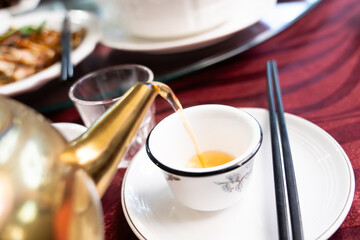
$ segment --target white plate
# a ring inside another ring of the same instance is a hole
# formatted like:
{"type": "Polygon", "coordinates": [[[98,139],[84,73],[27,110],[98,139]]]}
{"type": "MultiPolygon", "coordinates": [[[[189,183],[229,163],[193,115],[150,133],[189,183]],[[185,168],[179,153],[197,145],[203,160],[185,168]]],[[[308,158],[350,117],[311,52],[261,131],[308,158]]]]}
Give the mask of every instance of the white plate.
{"type": "Polygon", "coordinates": [[[114,30],[103,28],[102,43],[110,47],[122,50],[136,51],[156,53],[172,53],[192,50],[210,45],[220,41],[229,36],[257,22],[276,4],[276,0],[246,0],[240,1],[238,6],[234,6],[236,14],[228,21],[218,27],[201,34],[193,35],[189,37],[165,40],[154,40],[134,37],[121,30],[114,31],[114,30]]]}
{"type": "MultiPolygon", "coordinates": [[[[83,27],[87,29],[87,33],[81,44],[72,52],[72,61],[74,65],[76,65],[91,53],[94,49],[101,36],[98,20],[93,14],[78,10],[74,10],[70,12],[71,26],[73,32],[83,27]]],[[[49,67],[20,81],[4,85],[0,87],[0,94],[11,96],[17,94],[37,89],[46,83],[60,75],[61,62],[57,62],[49,67]]],[[[45,21],[46,21],[46,28],[58,30],[61,30],[62,23],[64,16],[64,12],[60,11],[46,11],[42,12],[34,12],[29,14],[13,17],[11,24],[12,27],[20,27],[33,24],[38,25],[45,21]]]]}
{"type": "MultiPolygon", "coordinates": [[[[147,158],[143,149],[133,160],[124,178],[122,189],[122,202],[124,213],[131,228],[140,239],[208,239],[278,239],[275,200],[272,167],[270,134],[268,120],[268,113],[265,109],[244,108],[260,122],[264,132],[264,141],[259,153],[259,157],[254,165],[252,181],[252,187],[243,201],[225,210],[214,212],[200,212],[186,208],[176,201],[169,190],[160,170],[147,158]]],[[[352,204],[355,186],[352,166],[346,154],[337,142],[323,130],[310,122],[294,115],[286,114],[286,120],[291,144],[303,222],[305,239],[327,239],[335,232],[344,220],[352,204]]]]}
{"type": "Polygon", "coordinates": [[[16,4],[10,7],[6,8],[5,9],[9,11],[12,14],[18,14],[23,13],[27,11],[29,11],[37,7],[40,2],[40,0],[20,0],[19,3],[16,4]]]}
{"type": "Polygon", "coordinates": [[[84,126],[79,124],[73,123],[63,122],[59,122],[57,123],[52,123],[51,125],[61,133],[65,138],[69,142],[75,139],[85,132],[88,129],[84,126]]]}
{"type": "Polygon", "coordinates": [[[7,32],[9,28],[11,22],[12,16],[9,11],[1,9],[0,10],[0,23],[1,21],[0,28],[0,35],[1,35],[7,32]]]}

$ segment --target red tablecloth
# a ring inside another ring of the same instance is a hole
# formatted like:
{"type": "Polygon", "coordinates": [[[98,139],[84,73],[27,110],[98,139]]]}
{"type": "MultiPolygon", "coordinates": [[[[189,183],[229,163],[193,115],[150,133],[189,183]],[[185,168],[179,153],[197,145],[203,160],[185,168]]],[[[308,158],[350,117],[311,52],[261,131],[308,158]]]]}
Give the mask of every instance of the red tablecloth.
{"type": "MultiPolygon", "coordinates": [[[[240,107],[256,107],[267,108],[265,73],[265,62],[273,58],[278,62],[285,111],[297,115],[310,121],[321,127],[337,140],[350,158],[354,170],[356,182],[356,191],[352,207],[345,221],[331,239],[360,239],[360,202],[359,198],[360,154],[360,37],[360,0],[323,0],[317,7],[288,29],[271,39],[246,52],[221,63],[201,71],[187,75],[169,84],[185,107],[201,104],[216,103],[225,104],[240,107]]],[[[107,240],[124,239],[136,239],[125,219],[122,210],[120,198],[120,190],[125,170],[121,168],[115,176],[108,190],[102,199],[107,240]]],[[[113,55],[118,52],[99,44],[94,53],[83,62],[75,68],[76,77],[104,66],[117,64],[121,54],[113,55]]],[[[71,83],[62,84],[60,91],[58,84],[50,84],[41,89],[36,93],[28,93],[15,98],[35,108],[45,103],[51,103],[54,99],[65,98],[67,90],[71,83]]],[[[47,117],[56,122],[81,122],[78,114],[72,106],[60,110],[42,109],[47,117]]],[[[158,121],[172,112],[171,107],[163,100],[159,98],[156,102],[158,121]]],[[[143,54],[147,58],[156,58],[161,56],[143,54]]],[[[162,62],[162,67],[166,69],[166,62],[162,62]]],[[[134,59],[129,58],[129,62],[133,63],[134,59]]]]}

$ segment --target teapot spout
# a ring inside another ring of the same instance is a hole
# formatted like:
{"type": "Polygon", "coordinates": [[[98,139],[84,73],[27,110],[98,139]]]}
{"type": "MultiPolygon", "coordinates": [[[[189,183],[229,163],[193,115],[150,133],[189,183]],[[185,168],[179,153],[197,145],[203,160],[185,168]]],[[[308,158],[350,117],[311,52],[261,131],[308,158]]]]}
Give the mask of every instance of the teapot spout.
{"type": "Polygon", "coordinates": [[[80,166],[86,171],[96,184],[97,190],[101,197],[104,194],[114,175],[121,160],[131,143],[132,139],[135,135],[147,111],[153,102],[158,93],[152,84],[142,83],[137,83],[116,103],[101,117],[80,137],[69,143],[65,150],[60,156],[60,160],[64,162],[80,166]]]}

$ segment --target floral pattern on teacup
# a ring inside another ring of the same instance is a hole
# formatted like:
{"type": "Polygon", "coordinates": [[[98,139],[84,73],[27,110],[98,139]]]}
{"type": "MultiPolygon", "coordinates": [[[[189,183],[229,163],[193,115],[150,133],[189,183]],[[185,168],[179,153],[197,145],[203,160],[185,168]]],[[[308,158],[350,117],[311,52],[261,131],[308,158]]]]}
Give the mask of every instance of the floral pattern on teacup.
{"type": "Polygon", "coordinates": [[[241,192],[243,185],[244,180],[247,179],[250,174],[250,170],[244,174],[238,173],[234,173],[231,175],[226,176],[227,181],[221,182],[215,182],[215,184],[220,185],[223,191],[228,192],[233,192],[234,190],[238,192],[241,192]]]}
{"type": "Polygon", "coordinates": [[[166,180],[169,181],[180,181],[180,178],[175,176],[171,174],[167,174],[167,176],[166,180]]]}

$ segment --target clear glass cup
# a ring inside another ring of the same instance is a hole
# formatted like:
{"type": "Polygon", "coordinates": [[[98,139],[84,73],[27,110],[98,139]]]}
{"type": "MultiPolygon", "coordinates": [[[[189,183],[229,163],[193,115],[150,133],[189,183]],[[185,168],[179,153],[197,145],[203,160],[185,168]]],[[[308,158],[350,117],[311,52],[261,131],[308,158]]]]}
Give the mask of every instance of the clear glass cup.
{"type": "MultiPolygon", "coordinates": [[[[109,108],[117,101],[119,100],[126,91],[138,82],[147,82],[153,80],[153,74],[151,70],[144,66],[133,64],[126,65],[120,65],[107,68],[87,74],[74,83],[69,90],[69,96],[77,109],[85,125],[88,127],[98,119],[109,108]]],[[[138,131],[133,140],[123,160],[130,161],[142,146],[143,146],[147,136],[155,124],[155,104],[152,104],[145,116],[138,131]]]]}

